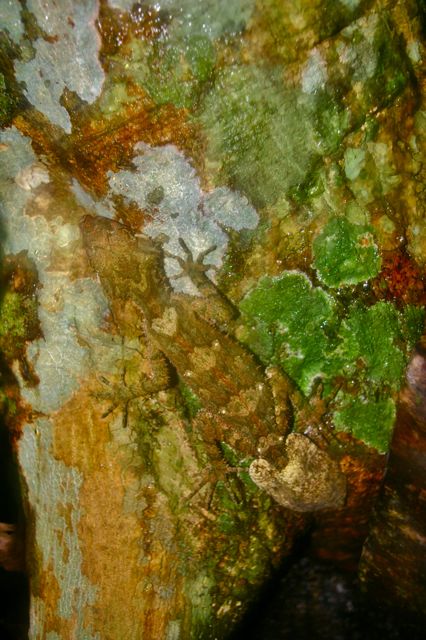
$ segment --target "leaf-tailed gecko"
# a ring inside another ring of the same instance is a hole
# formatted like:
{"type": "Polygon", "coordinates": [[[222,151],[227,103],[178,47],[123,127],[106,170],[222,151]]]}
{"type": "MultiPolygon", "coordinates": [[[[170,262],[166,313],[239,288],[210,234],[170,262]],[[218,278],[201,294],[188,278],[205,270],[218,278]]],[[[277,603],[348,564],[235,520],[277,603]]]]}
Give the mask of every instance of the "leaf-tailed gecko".
{"type": "Polygon", "coordinates": [[[200,400],[208,416],[209,428],[216,439],[230,445],[240,457],[252,459],[248,472],[253,481],[283,506],[296,511],[312,511],[343,506],[346,493],[346,482],[337,462],[305,435],[300,433],[287,434],[288,426],[277,419],[272,388],[268,377],[253,355],[224,328],[228,319],[235,313],[233,307],[207,276],[200,260],[192,261],[189,256],[187,266],[182,259],[181,264],[203,296],[197,297],[173,291],[164,271],[164,253],[159,243],[144,235],[135,235],[130,228],[114,220],[87,215],[80,225],[89,262],[98,275],[110,303],[127,300],[140,309],[148,326],[149,336],[200,400]]]}

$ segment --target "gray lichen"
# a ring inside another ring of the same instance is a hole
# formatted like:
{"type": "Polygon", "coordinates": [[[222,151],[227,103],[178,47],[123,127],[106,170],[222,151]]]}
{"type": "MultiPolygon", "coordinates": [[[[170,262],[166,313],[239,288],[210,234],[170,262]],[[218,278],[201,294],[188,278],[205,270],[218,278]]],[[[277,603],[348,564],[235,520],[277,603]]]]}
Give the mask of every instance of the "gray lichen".
{"type": "Polygon", "coordinates": [[[165,268],[175,290],[197,295],[197,289],[187,276],[178,277],[182,269],[174,256],[186,257],[179,240],[183,240],[195,259],[203,253],[212,249],[205,257],[204,263],[213,267],[207,273],[214,281],[215,270],[221,266],[229,241],[226,228],[237,230],[256,228],[258,217],[254,208],[245,197],[226,187],[220,187],[209,193],[202,192],[199,179],[194,169],[182,153],[173,146],[151,147],[143,143],[138,143],[135,147],[137,154],[133,159],[136,171],[124,170],[117,173],[109,172],[109,180],[112,194],[121,195],[127,203],[136,203],[140,209],[151,213],[152,219],[143,227],[143,233],[153,238],[164,237],[164,248],[169,255],[165,261],[165,268]]]}
{"type": "Polygon", "coordinates": [[[45,115],[51,122],[63,128],[67,133],[71,133],[71,122],[67,110],[59,103],[65,88],[76,93],[83,100],[91,104],[100,94],[104,80],[104,74],[98,58],[100,39],[94,25],[94,20],[98,12],[98,0],[64,0],[60,3],[48,0],[41,4],[33,0],[28,0],[27,7],[34,15],[40,28],[49,36],[49,40],[38,37],[33,44],[35,55],[30,61],[23,60],[15,62],[16,80],[25,83],[25,95],[32,105],[45,115]]]}
{"type": "Polygon", "coordinates": [[[36,159],[29,140],[13,127],[0,132],[0,142],[7,147],[0,155],[0,186],[3,196],[0,206],[0,221],[3,233],[2,246],[5,253],[14,254],[25,251],[36,267],[41,286],[38,293],[39,315],[43,337],[28,345],[27,355],[41,383],[35,388],[23,386],[22,395],[38,411],[47,412],[57,410],[78,387],[80,381],[92,366],[88,348],[81,345],[81,337],[98,353],[100,370],[110,371],[114,361],[121,358],[121,344],[119,339],[107,335],[99,329],[109,306],[99,284],[88,277],[70,281],[66,273],[49,269],[54,252],[64,254],[74,252],[79,243],[80,233],[77,224],[65,223],[60,215],[48,221],[43,215],[30,216],[26,212],[26,207],[34,197],[34,189],[42,189],[46,181],[37,179],[33,190],[31,179],[24,188],[17,178],[29,167],[34,166],[36,159]]]}
{"type": "Polygon", "coordinates": [[[21,19],[21,4],[15,0],[3,0],[0,4],[0,28],[7,32],[12,40],[17,44],[20,40],[24,32],[24,28],[21,19]]]}

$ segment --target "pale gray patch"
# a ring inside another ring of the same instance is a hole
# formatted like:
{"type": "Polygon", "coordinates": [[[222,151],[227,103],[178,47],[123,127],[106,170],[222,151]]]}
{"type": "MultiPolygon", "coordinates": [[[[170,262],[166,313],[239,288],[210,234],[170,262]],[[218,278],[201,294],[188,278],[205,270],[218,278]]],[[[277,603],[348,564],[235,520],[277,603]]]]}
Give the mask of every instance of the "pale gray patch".
{"type": "Polygon", "coordinates": [[[110,7],[118,9],[124,11],[129,11],[133,8],[132,7],[135,2],[135,0],[108,0],[108,3],[110,7]]]}
{"type": "Polygon", "coordinates": [[[50,182],[50,178],[48,170],[38,161],[27,166],[18,173],[15,178],[16,183],[24,190],[29,191],[36,188],[42,184],[46,184],[50,182]]]}
{"type": "Polygon", "coordinates": [[[128,203],[133,202],[146,210],[156,209],[160,212],[167,212],[172,221],[176,215],[190,216],[200,203],[201,191],[198,178],[194,169],[182,153],[172,145],[166,145],[162,147],[152,147],[144,143],[139,143],[134,146],[137,153],[133,160],[136,171],[121,171],[115,174],[111,170],[108,174],[112,192],[123,196],[128,203]],[[153,206],[152,201],[152,194],[159,191],[160,186],[163,194],[159,203],[153,206]]]}
{"type": "Polygon", "coordinates": [[[5,187],[8,180],[13,183],[17,174],[27,166],[35,162],[37,159],[33,151],[30,138],[23,135],[15,126],[0,131],[0,141],[8,147],[0,154],[0,179],[5,187]]]}
{"type": "Polygon", "coordinates": [[[24,28],[21,19],[21,4],[16,0],[1,0],[0,5],[0,29],[6,30],[13,41],[18,44],[24,32],[24,28]]]}
{"type": "Polygon", "coordinates": [[[28,139],[12,127],[0,133],[0,142],[9,146],[0,155],[0,221],[3,239],[2,244],[5,253],[17,254],[21,251],[26,251],[35,264],[41,286],[38,291],[39,315],[43,337],[28,345],[27,356],[40,379],[40,384],[34,388],[25,386],[21,379],[22,395],[37,410],[46,412],[58,409],[78,387],[82,378],[94,369],[94,361],[99,371],[109,371],[121,356],[121,343],[117,339],[107,335],[101,329],[104,318],[108,310],[108,302],[99,283],[89,278],[70,281],[66,273],[49,271],[52,252],[73,253],[80,240],[80,230],[76,224],[65,223],[60,216],[48,221],[42,216],[26,216],[25,207],[31,196],[31,192],[21,188],[15,183],[16,175],[36,160],[28,139]]]}
{"type": "Polygon", "coordinates": [[[59,100],[66,85],[64,81],[65,75],[61,69],[59,50],[52,44],[40,39],[35,42],[36,56],[28,62],[15,61],[16,78],[18,82],[24,82],[26,87],[24,93],[30,103],[46,116],[51,122],[63,128],[67,133],[71,133],[71,123],[68,113],[65,108],[60,105],[59,100]]]}
{"type": "Polygon", "coordinates": [[[33,44],[35,51],[35,57],[28,62],[18,61],[15,64],[16,79],[26,85],[25,94],[29,101],[53,123],[63,128],[67,133],[71,133],[71,123],[68,113],[59,101],[65,87],[77,93],[81,98],[91,104],[100,94],[104,80],[104,74],[98,58],[100,39],[94,24],[98,9],[98,0],[62,0],[59,4],[53,0],[45,0],[42,4],[36,0],[28,0],[27,7],[34,15],[40,27],[50,36],[55,38],[55,42],[48,42],[40,37],[33,44]]]}
{"type": "MultiPolygon", "coordinates": [[[[218,268],[222,265],[229,239],[224,226],[240,231],[244,228],[254,229],[258,221],[258,215],[245,197],[222,186],[207,194],[202,191],[199,180],[194,169],[182,153],[175,146],[153,147],[139,142],[135,147],[137,154],[133,160],[136,170],[132,171],[127,170],[116,173],[109,172],[109,180],[112,193],[122,195],[128,203],[135,203],[141,209],[151,213],[152,218],[143,229],[143,233],[153,238],[164,238],[164,249],[169,255],[165,260],[165,269],[175,291],[185,292],[191,295],[198,295],[197,289],[188,277],[175,278],[182,270],[174,255],[186,259],[185,251],[178,240],[183,240],[195,259],[202,253],[212,249],[205,257],[204,264],[218,268]]],[[[215,275],[213,268],[207,275],[214,281],[215,275]]]]}
{"type": "Polygon", "coordinates": [[[16,177],[27,167],[36,161],[36,157],[32,149],[30,139],[24,136],[14,127],[10,128],[0,132],[0,142],[8,146],[0,155],[0,219],[2,242],[2,246],[5,253],[17,253],[22,250],[28,250],[29,233],[26,233],[27,227],[32,225],[31,220],[24,215],[24,208],[31,195],[30,191],[19,188],[16,182],[16,177]]]}
{"type": "Polygon", "coordinates": [[[27,355],[40,381],[36,387],[22,387],[22,395],[34,409],[46,413],[59,409],[79,387],[82,378],[93,370],[93,361],[96,361],[96,371],[110,372],[122,354],[120,341],[109,340],[99,329],[108,308],[108,304],[98,283],[88,278],[70,282],[65,274],[48,274],[39,293],[39,316],[43,332],[43,337],[31,343],[28,348],[27,355]],[[88,344],[87,348],[80,345],[84,342],[88,344]]]}
{"type": "Polygon", "coordinates": [[[79,543],[78,526],[82,514],[78,507],[80,489],[83,481],[80,472],[74,468],[67,467],[63,462],[56,459],[52,450],[53,428],[51,421],[47,419],[38,419],[34,423],[25,425],[20,439],[19,454],[19,462],[25,478],[29,503],[35,506],[35,528],[37,532],[37,544],[43,569],[53,573],[58,583],[60,594],[57,607],[57,614],[66,619],[76,616],[76,637],[91,640],[96,639],[85,626],[84,612],[85,606],[95,604],[97,589],[82,572],[82,555],[79,543]]]}
{"type": "Polygon", "coordinates": [[[257,226],[259,219],[257,212],[246,197],[226,187],[220,187],[209,193],[206,194],[203,201],[203,206],[206,213],[213,218],[218,223],[238,231],[245,229],[253,229],[257,226]]]}
{"type": "Polygon", "coordinates": [[[324,88],[327,81],[327,70],[325,60],[323,59],[319,50],[314,48],[310,53],[307,61],[302,71],[302,90],[304,93],[311,94],[316,92],[324,88]]]}
{"type": "Polygon", "coordinates": [[[80,184],[74,177],[71,183],[71,190],[76,198],[77,202],[83,207],[91,211],[95,211],[97,215],[111,219],[114,217],[115,211],[113,203],[106,198],[102,201],[94,199],[80,184]]]}

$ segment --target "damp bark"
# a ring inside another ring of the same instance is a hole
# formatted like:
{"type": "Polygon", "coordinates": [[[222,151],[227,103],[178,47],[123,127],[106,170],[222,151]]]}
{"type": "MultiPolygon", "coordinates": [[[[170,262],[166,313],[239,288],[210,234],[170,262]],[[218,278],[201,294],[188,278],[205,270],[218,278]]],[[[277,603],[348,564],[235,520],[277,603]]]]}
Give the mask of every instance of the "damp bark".
{"type": "MultiPolygon", "coordinates": [[[[414,0],[285,2],[247,0],[134,3],[123,0],[8,1],[0,10],[0,167],[2,255],[0,337],[2,385],[1,404],[19,474],[26,533],[26,565],[30,583],[30,639],[225,638],[273,570],[292,550],[294,539],[313,528],[317,556],[356,567],[368,530],[371,510],[382,482],[406,369],[424,325],[426,239],[423,154],[426,119],[421,79],[423,14],[414,0]]],[[[377,526],[366,549],[379,537],[377,526]]]]}

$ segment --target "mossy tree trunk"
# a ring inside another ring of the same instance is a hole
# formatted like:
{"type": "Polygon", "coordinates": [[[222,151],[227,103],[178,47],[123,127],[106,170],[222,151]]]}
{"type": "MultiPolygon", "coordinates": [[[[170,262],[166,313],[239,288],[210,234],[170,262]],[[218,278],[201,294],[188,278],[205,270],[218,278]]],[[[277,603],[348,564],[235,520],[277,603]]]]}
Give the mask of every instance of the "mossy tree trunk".
{"type": "Polygon", "coordinates": [[[424,329],[426,236],[423,189],[424,100],[420,78],[422,58],[421,13],[415,1],[274,1],[165,2],[134,4],[128,0],[10,1],[0,8],[0,121],[1,228],[3,256],[0,346],[2,353],[2,403],[20,474],[26,520],[27,562],[31,591],[30,638],[54,640],[224,638],[272,570],[291,550],[295,537],[315,525],[314,542],[319,554],[350,564],[358,562],[373,501],[379,489],[396,414],[396,403],[412,348],[424,329]]]}

